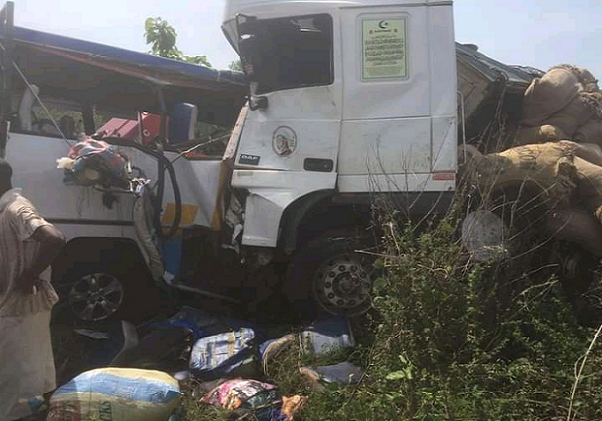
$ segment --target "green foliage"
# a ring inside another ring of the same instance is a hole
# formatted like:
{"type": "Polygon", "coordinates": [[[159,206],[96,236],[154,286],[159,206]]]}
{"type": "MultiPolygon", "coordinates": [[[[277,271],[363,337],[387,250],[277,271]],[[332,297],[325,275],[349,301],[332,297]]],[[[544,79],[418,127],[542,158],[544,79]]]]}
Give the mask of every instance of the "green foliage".
{"type": "Polygon", "coordinates": [[[383,251],[375,266],[384,272],[374,285],[373,311],[352,322],[358,346],[349,354],[328,355],[326,359],[313,359],[302,355],[298,343],[280,356],[270,367],[269,380],[278,385],[286,395],[299,394],[307,395],[309,400],[295,421],[395,421],[399,420],[444,421],[462,420],[505,421],[582,421],[602,419],[602,347],[596,340],[600,332],[580,325],[559,281],[553,274],[539,266],[541,244],[530,253],[521,253],[510,259],[479,265],[469,259],[458,240],[463,203],[457,203],[455,210],[441,220],[429,222],[420,227],[407,223],[403,215],[393,211],[381,220],[383,251]],[[305,365],[334,363],[345,359],[363,367],[366,371],[359,384],[347,387],[330,385],[321,390],[312,389],[299,374],[299,368],[305,365]],[[577,367],[583,363],[583,371],[576,382],[577,367]]]}
{"type": "Polygon", "coordinates": [[[208,59],[205,55],[201,55],[203,56],[183,56],[184,60],[185,61],[191,63],[208,67],[212,67],[211,64],[208,59]]]}
{"type": "MultiPolygon", "coordinates": [[[[549,420],[566,418],[574,376],[574,366],[588,347],[593,332],[578,325],[556,279],[522,276],[522,269],[499,264],[487,266],[468,264],[458,243],[453,241],[456,230],[451,218],[430,226],[417,236],[415,227],[398,223],[395,214],[385,221],[387,254],[378,264],[388,269],[387,274],[376,283],[374,305],[380,319],[373,327],[376,334],[367,363],[367,378],[357,390],[343,389],[336,392],[346,397],[351,408],[343,411],[339,405],[328,406],[336,399],[323,399],[320,410],[337,415],[328,419],[403,420],[549,420]]],[[[602,360],[598,347],[594,347],[584,377],[585,383],[577,393],[578,410],[573,420],[601,419],[602,411],[598,403],[602,397],[599,387],[601,380],[596,368],[602,360]]]]}
{"type": "Polygon", "coordinates": [[[228,67],[229,67],[230,70],[242,72],[243,70],[242,65],[240,60],[235,60],[230,63],[228,67]]]}
{"type": "Polygon", "coordinates": [[[176,42],[177,34],[175,28],[165,20],[159,17],[154,18],[148,17],[145,22],[145,37],[146,43],[151,45],[151,53],[159,56],[205,66],[211,68],[211,64],[205,55],[193,56],[184,55],[176,46],[176,42]]]}
{"type": "Polygon", "coordinates": [[[145,22],[145,34],[146,43],[151,45],[151,53],[163,57],[176,59],[180,59],[182,54],[176,47],[176,40],[177,34],[175,28],[170,25],[167,21],[159,17],[154,18],[148,17],[145,22]]]}

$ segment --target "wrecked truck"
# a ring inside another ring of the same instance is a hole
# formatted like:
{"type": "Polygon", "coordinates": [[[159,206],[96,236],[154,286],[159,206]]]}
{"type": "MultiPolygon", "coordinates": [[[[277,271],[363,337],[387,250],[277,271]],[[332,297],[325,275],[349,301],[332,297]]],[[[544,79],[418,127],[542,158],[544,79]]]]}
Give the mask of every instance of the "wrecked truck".
{"type": "Polygon", "coordinates": [[[223,31],[241,59],[245,75],[215,70],[13,26],[12,2],[5,6],[0,25],[2,69],[2,152],[15,168],[15,182],[49,220],[58,226],[70,240],[53,267],[53,279],[68,312],[77,319],[90,322],[115,317],[129,318],[153,311],[155,285],[171,291],[196,293],[228,301],[259,302],[281,289],[299,312],[323,311],[353,316],[369,309],[373,259],[378,235],[373,232],[374,203],[382,198],[417,220],[447,211],[457,187],[457,148],[494,129],[502,114],[510,122],[520,120],[522,95],[540,70],[504,65],[478,52],[475,46],[455,44],[451,2],[347,1],[227,1],[223,31]],[[87,157],[108,155],[123,160],[118,178],[102,176],[111,173],[110,165],[93,164],[87,157]],[[225,141],[198,134],[198,123],[232,128],[225,141]],[[69,118],[80,112],[84,136],[78,139],[69,118]],[[57,119],[44,103],[66,111],[57,119]],[[55,162],[63,157],[69,160],[58,170],[55,162]]]}
{"type": "Polygon", "coordinates": [[[462,229],[473,234],[465,234],[464,242],[480,255],[479,259],[488,260],[500,252],[518,257],[522,255],[539,256],[539,264],[528,265],[535,271],[545,272],[546,266],[554,267],[566,293],[576,306],[582,322],[596,324],[600,318],[599,265],[602,254],[602,148],[602,93],[594,75],[587,69],[568,64],[558,64],[535,77],[521,96],[520,107],[516,107],[514,119],[497,111],[498,131],[492,135],[473,138],[471,143],[461,145],[459,157],[460,168],[467,185],[478,199],[481,209],[469,213],[462,229]]]}

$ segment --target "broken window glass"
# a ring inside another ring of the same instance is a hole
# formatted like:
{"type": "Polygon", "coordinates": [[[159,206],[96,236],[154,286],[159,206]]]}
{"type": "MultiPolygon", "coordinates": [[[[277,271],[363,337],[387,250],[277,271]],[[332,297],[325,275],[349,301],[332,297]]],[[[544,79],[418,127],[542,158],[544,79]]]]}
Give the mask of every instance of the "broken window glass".
{"type": "Polygon", "coordinates": [[[241,55],[241,60],[250,81],[257,83],[256,95],[279,90],[313,86],[330,85],[334,80],[332,53],[333,40],[332,17],[327,14],[249,21],[240,27],[239,47],[241,55]]]}

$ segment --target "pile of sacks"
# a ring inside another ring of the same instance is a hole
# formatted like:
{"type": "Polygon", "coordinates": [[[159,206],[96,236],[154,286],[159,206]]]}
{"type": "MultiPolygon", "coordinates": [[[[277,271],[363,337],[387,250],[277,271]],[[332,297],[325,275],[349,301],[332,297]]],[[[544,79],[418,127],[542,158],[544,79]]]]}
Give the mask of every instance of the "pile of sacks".
{"type": "Polygon", "coordinates": [[[460,161],[466,161],[462,168],[481,191],[494,191],[511,187],[530,187],[551,212],[544,212],[540,231],[581,245],[602,259],[602,93],[594,76],[586,69],[564,64],[550,68],[542,77],[535,78],[524,93],[522,108],[522,118],[515,140],[515,147],[483,156],[474,146],[460,147],[460,161]]]}
{"type": "Polygon", "coordinates": [[[178,410],[181,400],[181,392],[177,381],[166,373],[152,370],[143,370],[124,368],[101,368],[88,371],[79,375],[55,391],[50,399],[47,421],[89,420],[127,421],[176,421],[180,418],[178,410]]]}
{"type": "Polygon", "coordinates": [[[596,256],[602,258],[602,149],[596,144],[579,143],[567,140],[517,146],[500,152],[483,155],[472,144],[460,148],[461,157],[466,158],[463,170],[472,183],[482,194],[510,187],[517,187],[536,195],[537,202],[541,203],[554,212],[546,212],[541,215],[543,225],[539,227],[542,233],[546,232],[556,237],[572,241],[587,249],[596,256]]]}
{"type": "Polygon", "coordinates": [[[553,67],[542,78],[535,78],[526,91],[523,100],[523,118],[521,122],[521,128],[517,134],[516,142],[520,145],[559,140],[572,140],[583,142],[602,144],[602,96],[596,79],[589,70],[570,65],[564,64],[553,67]]]}

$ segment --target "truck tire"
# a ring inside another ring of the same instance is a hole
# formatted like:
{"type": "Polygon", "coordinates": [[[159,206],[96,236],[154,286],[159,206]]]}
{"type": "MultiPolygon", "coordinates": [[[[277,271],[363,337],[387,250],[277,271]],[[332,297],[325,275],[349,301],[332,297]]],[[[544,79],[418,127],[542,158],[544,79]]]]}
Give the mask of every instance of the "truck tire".
{"type": "MultiPolygon", "coordinates": [[[[542,202],[537,200],[538,192],[520,187],[500,189],[491,193],[495,199],[492,213],[498,216],[502,222],[509,247],[509,256],[515,268],[539,268],[536,275],[545,280],[555,274],[561,284],[565,297],[572,307],[579,322],[585,326],[594,327],[598,326],[602,320],[602,292],[600,276],[600,259],[592,250],[597,251],[597,247],[591,247],[586,240],[591,238],[582,232],[588,229],[579,228],[580,235],[560,235],[560,228],[569,223],[562,220],[551,228],[546,225],[545,215],[552,211],[542,202]]],[[[557,215],[567,209],[562,209],[554,212],[557,215]]],[[[591,233],[594,240],[597,234],[591,233]]]]}
{"type": "Polygon", "coordinates": [[[562,286],[565,296],[573,307],[578,323],[588,327],[598,327],[602,321],[602,294],[600,274],[600,259],[579,245],[565,241],[558,241],[553,244],[551,261],[558,265],[557,274],[562,286]]]}
{"type": "Polygon", "coordinates": [[[288,268],[283,291],[300,317],[312,319],[323,313],[338,315],[355,316],[367,312],[371,307],[371,294],[374,277],[374,256],[356,251],[368,249],[369,241],[351,237],[323,237],[309,242],[296,254],[288,268]]]}

